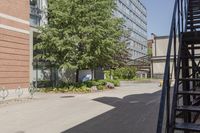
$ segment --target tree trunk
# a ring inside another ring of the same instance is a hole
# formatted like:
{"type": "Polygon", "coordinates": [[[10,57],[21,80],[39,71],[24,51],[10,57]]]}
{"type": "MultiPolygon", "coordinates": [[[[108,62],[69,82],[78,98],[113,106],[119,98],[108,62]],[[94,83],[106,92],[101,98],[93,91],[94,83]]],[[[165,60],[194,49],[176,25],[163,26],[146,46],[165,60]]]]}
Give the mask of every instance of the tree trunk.
{"type": "Polygon", "coordinates": [[[79,69],[77,69],[76,72],[76,82],[79,82],[79,69]]]}
{"type": "Polygon", "coordinates": [[[38,60],[36,60],[36,78],[35,87],[38,88],[38,60]]]}
{"type": "Polygon", "coordinates": [[[94,77],[94,69],[91,69],[92,79],[92,80],[96,79],[94,77]]]}
{"type": "Polygon", "coordinates": [[[55,66],[54,71],[54,87],[57,87],[57,68],[55,66]]]}
{"type": "Polygon", "coordinates": [[[112,69],[110,69],[110,78],[112,81],[112,69]]]}
{"type": "Polygon", "coordinates": [[[54,84],[53,73],[53,68],[54,67],[50,66],[50,79],[52,88],[54,88],[54,84]]]}

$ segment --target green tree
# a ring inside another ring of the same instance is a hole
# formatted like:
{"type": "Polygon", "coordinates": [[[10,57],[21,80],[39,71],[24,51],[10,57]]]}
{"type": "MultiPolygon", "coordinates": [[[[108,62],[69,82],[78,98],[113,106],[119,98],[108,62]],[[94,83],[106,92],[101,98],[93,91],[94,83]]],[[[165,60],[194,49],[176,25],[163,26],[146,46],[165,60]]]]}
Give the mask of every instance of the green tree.
{"type": "Polygon", "coordinates": [[[70,68],[77,69],[77,78],[78,76],[78,70],[83,69],[94,69],[98,67],[116,67],[125,63],[127,59],[128,55],[127,48],[125,44],[125,39],[128,35],[126,31],[124,31],[123,24],[123,20],[112,16],[116,7],[115,0],[48,0],[48,24],[41,28],[41,34],[39,35],[40,43],[36,44],[34,48],[40,51],[35,58],[42,59],[47,61],[54,62],[58,68],[63,68],[67,69],[70,68]]]}

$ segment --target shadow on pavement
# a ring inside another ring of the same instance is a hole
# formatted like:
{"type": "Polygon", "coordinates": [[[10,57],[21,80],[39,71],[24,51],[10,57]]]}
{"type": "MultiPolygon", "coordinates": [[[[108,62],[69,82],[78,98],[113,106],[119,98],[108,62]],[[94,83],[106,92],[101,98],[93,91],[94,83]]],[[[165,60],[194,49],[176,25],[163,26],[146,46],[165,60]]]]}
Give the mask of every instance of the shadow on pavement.
{"type": "Polygon", "coordinates": [[[159,106],[160,95],[160,91],[150,94],[128,95],[122,99],[114,97],[104,97],[98,98],[93,100],[115,107],[115,108],[98,116],[91,119],[83,123],[72,128],[62,132],[63,133],[155,133],[156,129],[157,122],[157,118],[159,106]]]}

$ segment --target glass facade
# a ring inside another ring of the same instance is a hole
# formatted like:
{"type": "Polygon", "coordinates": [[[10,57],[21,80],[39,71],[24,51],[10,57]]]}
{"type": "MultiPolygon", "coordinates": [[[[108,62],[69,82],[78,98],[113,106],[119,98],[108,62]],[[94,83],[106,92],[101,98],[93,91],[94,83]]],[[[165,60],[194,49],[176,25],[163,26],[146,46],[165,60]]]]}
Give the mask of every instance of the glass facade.
{"type": "Polygon", "coordinates": [[[41,12],[38,6],[40,4],[38,2],[40,1],[34,0],[30,0],[30,22],[31,26],[39,26],[40,25],[40,21],[41,17],[40,12],[41,12]]]}
{"type": "Polygon", "coordinates": [[[134,59],[147,55],[147,13],[146,9],[142,3],[141,4],[140,0],[116,0],[117,8],[118,9],[114,12],[114,16],[119,17],[124,19],[125,21],[124,27],[128,30],[130,31],[130,39],[128,43],[131,55],[132,55],[132,59],[134,59]]]}
{"type": "Polygon", "coordinates": [[[47,7],[47,0],[30,0],[30,22],[31,26],[34,26],[35,27],[43,25],[47,21],[45,15],[45,10],[47,7]]]}

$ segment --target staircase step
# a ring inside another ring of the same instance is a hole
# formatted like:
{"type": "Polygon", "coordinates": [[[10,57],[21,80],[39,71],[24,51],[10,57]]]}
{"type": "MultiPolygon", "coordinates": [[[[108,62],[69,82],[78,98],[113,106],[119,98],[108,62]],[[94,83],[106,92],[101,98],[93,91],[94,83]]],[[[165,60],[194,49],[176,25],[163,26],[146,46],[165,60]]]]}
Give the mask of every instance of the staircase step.
{"type": "Polygon", "coordinates": [[[187,69],[185,70],[189,69],[193,69],[196,70],[200,69],[199,67],[193,67],[191,66],[187,67],[189,66],[182,68],[184,67],[180,66],[180,69],[187,69]]]}
{"type": "Polygon", "coordinates": [[[181,95],[200,95],[200,91],[179,91],[178,94],[181,95]]]}
{"type": "Polygon", "coordinates": [[[178,111],[182,111],[195,112],[200,112],[200,107],[198,106],[180,106],[175,109],[178,111]]]}
{"type": "Polygon", "coordinates": [[[188,11],[195,11],[200,9],[199,7],[200,5],[198,4],[196,5],[190,5],[190,9],[191,8],[193,9],[188,11]]]}
{"type": "Polygon", "coordinates": [[[193,47],[188,47],[188,49],[200,49],[200,46],[195,46],[193,47]]]}
{"type": "Polygon", "coordinates": [[[183,68],[188,69],[192,69],[194,67],[190,66],[188,67],[189,66],[182,68],[184,67],[180,66],[180,69],[185,69],[183,68]]]}
{"type": "Polygon", "coordinates": [[[199,29],[200,27],[200,25],[196,25],[192,26],[187,26],[187,29],[199,29]]]}
{"type": "Polygon", "coordinates": [[[197,32],[184,32],[183,35],[183,41],[187,43],[188,44],[196,44],[200,43],[200,31],[195,31],[197,32]]]}
{"type": "MultiPolygon", "coordinates": [[[[190,59],[192,58],[188,56],[187,57],[185,56],[186,57],[181,57],[181,59],[190,59]]],[[[200,59],[200,56],[198,56],[194,55],[196,56],[192,57],[194,59],[200,59]]]]}
{"type": "Polygon", "coordinates": [[[189,4],[190,3],[199,2],[199,0],[190,0],[189,4]]]}
{"type": "Polygon", "coordinates": [[[192,14],[191,13],[193,14],[195,12],[199,12],[200,10],[190,10],[189,8],[188,14],[192,14]]]}
{"type": "Polygon", "coordinates": [[[200,1],[190,1],[189,6],[193,5],[197,5],[200,4],[200,1]]]}
{"type": "Polygon", "coordinates": [[[188,20],[193,19],[191,20],[196,20],[200,19],[200,13],[199,15],[191,16],[193,17],[189,16],[188,15],[188,20]]]}
{"type": "Polygon", "coordinates": [[[200,15],[200,10],[192,10],[194,11],[189,11],[188,14],[189,16],[187,17],[191,17],[192,14],[192,16],[196,16],[200,15]]]}
{"type": "Polygon", "coordinates": [[[187,24],[200,24],[200,19],[198,20],[188,21],[187,24]]]}
{"type": "Polygon", "coordinates": [[[188,5],[191,7],[200,5],[200,2],[198,1],[194,2],[192,2],[188,5]]]}
{"type": "Polygon", "coordinates": [[[198,1],[194,2],[193,2],[189,4],[189,6],[190,8],[194,7],[198,7],[200,4],[200,2],[198,1]]]}
{"type": "Polygon", "coordinates": [[[199,2],[200,2],[199,0],[190,0],[190,3],[199,2]]]}
{"type": "Polygon", "coordinates": [[[200,124],[186,123],[176,123],[174,128],[177,130],[191,131],[197,132],[200,131],[200,124]]]}
{"type": "Polygon", "coordinates": [[[189,5],[190,8],[195,8],[200,6],[200,3],[199,2],[195,2],[189,5]]]}
{"type": "Polygon", "coordinates": [[[200,2],[199,0],[190,0],[190,3],[200,2]]]}
{"type": "Polygon", "coordinates": [[[200,78],[181,78],[178,80],[183,81],[200,81],[200,78]]]}

